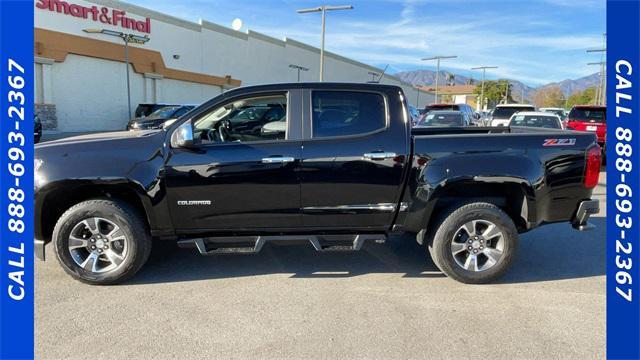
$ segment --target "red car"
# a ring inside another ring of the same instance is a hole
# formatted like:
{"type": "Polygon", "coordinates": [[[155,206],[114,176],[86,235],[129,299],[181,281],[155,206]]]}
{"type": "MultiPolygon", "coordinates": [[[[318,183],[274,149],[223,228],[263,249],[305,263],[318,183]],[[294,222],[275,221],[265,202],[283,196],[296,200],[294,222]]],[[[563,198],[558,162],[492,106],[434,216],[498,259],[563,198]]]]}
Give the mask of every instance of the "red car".
{"type": "Polygon", "coordinates": [[[564,127],[570,130],[574,130],[592,132],[596,133],[598,143],[603,149],[605,148],[606,134],[606,106],[584,105],[577,105],[572,108],[564,122],[564,127]]]}

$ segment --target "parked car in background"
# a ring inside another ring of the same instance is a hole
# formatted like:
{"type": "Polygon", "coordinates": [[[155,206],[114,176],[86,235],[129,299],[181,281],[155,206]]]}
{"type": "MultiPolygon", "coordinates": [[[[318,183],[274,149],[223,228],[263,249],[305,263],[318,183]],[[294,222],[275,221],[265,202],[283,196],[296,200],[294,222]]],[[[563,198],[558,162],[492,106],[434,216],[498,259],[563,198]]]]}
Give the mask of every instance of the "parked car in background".
{"type": "Polygon", "coordinates": [[[468,126],[471,124],[465,114],[460,111],[455,111],[445,110],[443,111],[431,111],[425,115],[423,119],[417,124],[417,127],[457,127],[468,126]]]}
{"type": "Polygon", "coordinates": [[[493,111],[488,124],[487,125],[495,127],[496,126],[508,126],[510,120],[512,115],[519,112],[526,111],[535,111],[535,107],[533,105],[525,104],[498,104],[493,111]]]}
{"type": "Polygon", "coordinates": [[[159,129],[163,127],[164,123],[172,119],[176,119],[185,114],[197,105],[174,105],[172,106],[163,106],[147,116],[133,119],[129,121],[126,127],[126,130],[138,130],[159,129]]]}
{"type": "Polygon", "coordinates": [[[489,110],[484,110],[480,111],[480,115],[479,124],[482,126],[489,126],[490,123],[490,119],[493,109],[489,110]]]}
{"type": "Polygon", "coordinates": [[[512,116],[509,122],[509,126],[515,126],[534,127],[539,128],[562,129],[562,124],[561,120],[559,116],[548,112],[518,112],[512,116]]]}
{"type": "Polygon", "coordinates": [[[433,111],[449,110],[456,111],[460,111],[466,119],[467,124],[477,124],[477,118],[474,111],[472,107],[466,104],[460,103],[462,104],[435,104],[427,105],[424,110],[424,115],[428,114],[433,111]]]}
{"type": "Polygon", "coordinates": [[[552,113],[558,116],[562,120],[564,120],[566,117],[567,113],[565,109],[561,108],[540,108],[539,110],[543,112],[547,112],[552,113]]]}
{"type": "Polygon", "coordinates": [[[34,113],[34,144],[36,144],[40,142],[42,135],[42,124],[40,118],[36,115],[34,113]]]}
{"type": "Polygon", "coordinates": [[[412,124],[414,127],[420,121],[421,117],[420,111],[415,107],[411,105],[409,105],[408,108],[409,108],[409,112],[411,116],[412,124]]]}
{"type": "Polygon", "coordinates": [[[137,107],[135,111],[135,118],[140,118],[148,116],[152,113],[161,108],[169,106],[180,106],[180,104],[168,103],[142,103],[137,105],[137,107]]]}
{"type": "Polygon", "coordinates": [[[584,105],[575,105],[570,111],[564,123],[566,129],[592,132],[596,134],[598,144],[605,150],[606,134],[606,106],[584,105]]]}

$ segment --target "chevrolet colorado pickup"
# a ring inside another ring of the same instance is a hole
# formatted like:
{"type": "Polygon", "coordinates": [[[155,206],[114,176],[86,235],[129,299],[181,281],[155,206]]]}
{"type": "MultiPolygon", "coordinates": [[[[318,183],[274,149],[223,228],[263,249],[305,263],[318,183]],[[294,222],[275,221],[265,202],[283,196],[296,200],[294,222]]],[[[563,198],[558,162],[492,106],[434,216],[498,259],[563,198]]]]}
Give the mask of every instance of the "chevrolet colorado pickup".
{"type": "Polygon", "coordinates": [[[254,86],[229,90],[185,114],[163,130],[103,133],[56,140],[35,146],[35,233],[36,255],[43,260],[45,245],[49,241],[63,269],[74,278],[90,284],[115,284],[133,276],[147,260],[153,241],[176,241],[179,246],[196,248],[201,254],[257,253],[267,241],[307,241],[318,251],[359,250],[365,241],[384,242],[391,232],[415,233],[417,241],[426,247],[436,265],[449,277],[465,283],[487,283],[501,276],[513,261],[519,234],[546,223],[569,222],[578,230],[590,229],[589,216],[598,210],[598,202],[590,197],[598,181],[601,154],[594,134],[554,129],[491,127],[430,128],[412,129],[407,102],[400,87],[379,84],[299,83],[254,86]]]}

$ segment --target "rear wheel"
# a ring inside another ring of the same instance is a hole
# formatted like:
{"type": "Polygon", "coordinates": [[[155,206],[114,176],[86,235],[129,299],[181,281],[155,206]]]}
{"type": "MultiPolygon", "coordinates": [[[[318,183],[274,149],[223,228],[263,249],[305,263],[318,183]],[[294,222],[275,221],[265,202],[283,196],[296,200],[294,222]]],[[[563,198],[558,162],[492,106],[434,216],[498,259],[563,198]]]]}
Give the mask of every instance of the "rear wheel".
{"type": "Polygon", "coordinates": [[[487,283],[495,280],[504,274],[512,262],[516,251],[518,235],[515,225],[509,216],[496,206],[488,203],[471,203],[460,207],[451,212],[435,229],[435,233],[428,244],[429,251],[436,266],[448,276],[463,283],[487,283]]]}
{"type": "Polygon", "coordinates": [[[86,283],[95,284],[114,284],[124,281],[134,275],[145,264],[151,249],[151,239],[145,221],[137,211],[125,203],[113,200],[95,199],[82,202],[72,207],[61,216],[56,225],[53,232],[53,243],[55,252],[60,263],[65,271],[76,279],[86,283]]]}

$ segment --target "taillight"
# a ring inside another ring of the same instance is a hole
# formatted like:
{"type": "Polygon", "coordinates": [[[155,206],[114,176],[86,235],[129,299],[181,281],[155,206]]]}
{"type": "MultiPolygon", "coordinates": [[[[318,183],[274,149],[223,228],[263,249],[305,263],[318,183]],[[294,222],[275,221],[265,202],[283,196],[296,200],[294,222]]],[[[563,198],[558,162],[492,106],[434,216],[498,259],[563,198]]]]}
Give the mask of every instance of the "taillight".
{"type": "Polygon", "coordinates": [[[589,148],[587,152],[586,164],[584,178],[584,186],[587,188],[594,188],[598,184],[600,168],[601,164],[601,150],[600,146],[596,145],[589,148]]]}

